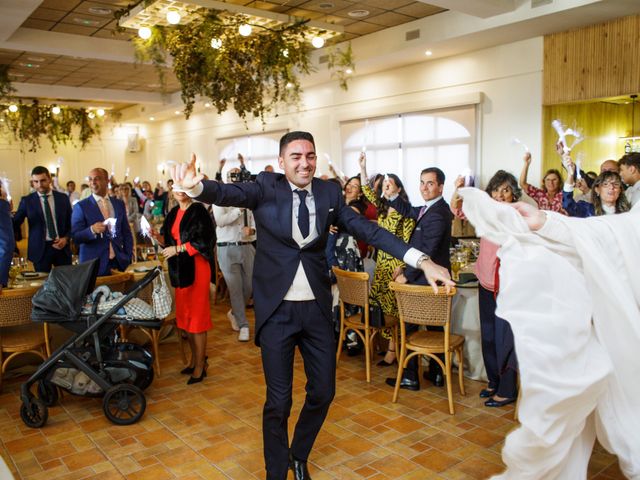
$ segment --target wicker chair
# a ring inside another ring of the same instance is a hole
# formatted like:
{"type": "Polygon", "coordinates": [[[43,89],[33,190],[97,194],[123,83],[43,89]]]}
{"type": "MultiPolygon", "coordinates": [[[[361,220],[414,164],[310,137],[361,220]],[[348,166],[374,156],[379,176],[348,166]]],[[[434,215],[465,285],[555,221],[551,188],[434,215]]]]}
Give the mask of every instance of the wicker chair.
{"type": "MultiPolygon", "coordinates": [[[[151,344],[152,352],[154,359],[154,371],[159,378],[161,372],[159,358],[159,347],[161,330],[137,326],[122,330],[122,336],[125,341],[130,328],[134,328],[143,333],[149,340],[151,344]]],[[[153,306],[152,292],[153,294],[153,283],[149,283],[139,294],[138,298],[153,306]]],[[[162,326],[174,324],[176,319],[175,308],[175,302],[173,302],[173,307],[171,312],[163,321],[162,326]]],[[[183,363],[187,364],[186,354],[183,340],[179,337],[179,342],[183,363]]],[[[130,286],[144,277],[147,273],[137,273],[133,272],[130,286]]]]}
{"type": "Polygon", "coordinates": [[[51,353],[49,328],[47,322],[40,325],[33,323],[30,318],[32,307],[31,299],[39,287],[30,287],[17,289],[4,289],[0,295],[0,388],[2,384],[2,376],[11,360],[20,355],[28,353],[37,355],[45,360],[51,353]]]}
{"type": "Polygon", "coordinates": [[[385,328],[392,328],[394,341],[398,354],[397,329],[398,321],[396,317],[385,315],[385,324],[382,328],[369,325],[369,274],[365,272],[352,272],[333,267],[333,271],[336,277],[339,291],[340,305],[340,331],[336,356],[336,362],[338,364],[347,329],[353,329],[362,340],[365,346],[365,357],[366,381],[370,383],[371,373],[371,366],[373,351],[373,345],[376,335],[385,328]],[[364,314],[364,324],[360,320],[360,316],[353,320],[345,316],[344,304],[348,304],[362,307],[364,314]]]}
{"type": "Polygon", "coordinates": [[[395,292],[400,316],[400,352],[396,384],[393,395],[393,403],[397,402],[402,375],[410,359],[415,356],[425,355],[439,364],[445,374],[450,415],[455,413],[453,402],[451,377],[452,371],[452,356],[453,352],[457,353],[460,394],[465,395],[463,379],[463,353],[464,337],[450,333],[451,306],[455,288],[448,294],[442,287],[436,295],[430,286],[409,285],[390,282],[390,289],[395,292]],[[406,323],[428,326],[443,326],[444,332],[424,331],[418,331],[406,337],[406,323]],[[445,360],[444,364],[437,354],[445,354],[445,360]]]}
{"type": "Polygon", "coordinates": [[[111,291],[115,291],[125,293],[132,276],[131,272],[121,272],[112,270],[111,275],[97,277],[95,285],[96,287],[106,285],[110,288],[111,291]]]}

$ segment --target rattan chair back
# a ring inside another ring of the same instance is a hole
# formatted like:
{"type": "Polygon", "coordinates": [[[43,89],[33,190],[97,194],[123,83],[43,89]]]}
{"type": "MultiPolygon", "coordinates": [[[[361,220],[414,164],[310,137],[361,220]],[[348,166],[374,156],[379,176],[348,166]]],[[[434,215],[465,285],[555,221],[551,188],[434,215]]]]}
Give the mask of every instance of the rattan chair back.
{"type": "Polygon", "coordinates": [[[27,287],[29,288],[7,289],[3,289],[0,295],[0,327],[10,327],[29,324],[33,323],[30,318],[32,307],[32,297],[38,291],[39,287],[27,287]]]}
{"type": "Polygon", "coordinates": [[[451,292],[447,293],[443,287],[440,287],[437,296],[431,287],[427,286],[400,284],[395,282],[389,282],[390,289],[395,292],[397,301],[399,314],[404,322],[418,325],[437,326],[446,326],[450,321],[452,299],[456,292],[455,288],[451,288],[451,292]]]}
{"type": "Polygon", "coordinates": [[[343,270],[337,267],[333,267],[332,270],[336,277],[339,291],[340,300],[348,304],[363,307],[368,306],[369,290],[369,274],[365,272],[353,272],[343,270]]]}
{"type": "Polygon", "coordinates": [[[105,285],[109,287],[111,291],[124,293],[126,290],[132,277],[132,273],[128,272],[122,272],[112,271],[111,275],[97,277],[95,287],[105,285]]]}

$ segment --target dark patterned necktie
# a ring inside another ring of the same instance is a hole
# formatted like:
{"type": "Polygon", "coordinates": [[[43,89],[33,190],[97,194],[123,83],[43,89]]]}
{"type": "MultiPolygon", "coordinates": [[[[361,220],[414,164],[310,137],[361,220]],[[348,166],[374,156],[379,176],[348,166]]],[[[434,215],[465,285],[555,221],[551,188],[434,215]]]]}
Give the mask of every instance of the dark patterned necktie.
{"type": "Polygon", "coordinates": [[[54,241],[57,237],[56,229],[50,205],[48,201],[49,193],[42,196],[44,204],[45,218],[46,223],[47,235],[54,241]]]}
{"type": "Polygon", "coordinates": [[[300,200],[300,204],[298,210],[298,214],[297,219],[299,228],[303,238],[307,238],[309,234],[309,211],[306,204],[305,200],[308,193],[306,190],[296,189],[295,191],[298,195],[300,200]]]}

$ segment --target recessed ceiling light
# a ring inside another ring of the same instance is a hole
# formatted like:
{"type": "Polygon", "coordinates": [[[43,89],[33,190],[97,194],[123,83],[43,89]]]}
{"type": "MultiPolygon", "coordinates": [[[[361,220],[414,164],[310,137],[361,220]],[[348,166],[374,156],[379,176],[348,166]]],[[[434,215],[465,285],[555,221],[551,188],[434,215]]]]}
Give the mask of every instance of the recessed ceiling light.
{"type": "Polygon", "coordinates": [[[348,16],[352,17],[353,18],[362,18],[367,16],[371,13],[367,10],[363,9],[359,9],[348,12],[348,16]]]}
{"type": "Polygon", "coordinates": [[[44,57],[40,57],[30,56],[26,58],[31,62],[44,62],[46,59],[44,57]]]}
{"type": "Polygon", "coordinates": [[[174,111],[175,116],[176,115],[180,115],[181,112],[179,110],[175,110],[177,111],[174,111]]]}
{"type": "Polygon", "coordinates": [[[96,15],[109,15],[112,13],[112,9],[104,7],[90,7],[88,10],[89,13],[96,15]]]}
{"type": "Polygon", "coordinates": [[[347,68],[345,71],[345,73],[349,75],[353,73],[353,70],[351,68],[347,68]]]}
{"type": "Polygon", "coordinates": [[[318,7],[322,9],[327,9],[334,8],[335,6],[335,4],[331,2],[323,2],[319,4],[318,3],[318,7]]]}
{"type": "Polygon", "coordinates": [[[210,108],[211,106],[211,104],[207,102],[207,103],[204,104],[205,108],[210,108]]]}
{"type": "MultiPolygon", "coordinates": [[[[157,88],[161,87],[161,84],[157,83],[154,83],[146,85],[150,88],[157,88]]],[[[128,83],[130,84],[137,85],[136,83],[128,83]]]]}
{"type": "Polygon", "coordinates": [[[154,121],[155,119],[155,117],[151,116],[149,118],[150,121],[154,121]]]}
{"type": "Polygon", "coordinates": [[[91,20],[83,18],[77,17],[73,17],[73,22],[81,25],[88,26],[98,26],[102,23],[101,22],[96,20],[91,20]]]}
{"type": "Polygon", "coordinates": [[[425,53],[426,56],[432,56],[433,52],[430,50],[426,50],[425,53]]]}

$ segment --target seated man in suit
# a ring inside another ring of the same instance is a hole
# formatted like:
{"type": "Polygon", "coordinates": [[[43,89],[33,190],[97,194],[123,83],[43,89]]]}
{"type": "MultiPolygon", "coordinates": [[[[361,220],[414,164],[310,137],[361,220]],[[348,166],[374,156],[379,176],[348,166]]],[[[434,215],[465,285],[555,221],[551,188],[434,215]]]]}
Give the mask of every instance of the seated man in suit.
{"type": "Polygon", "coordinates": [[[175,185],[200,201],[221,206],[234,206],[253,210],[259,240],[254,265],[255,342],[260,346],[268,396],[263,411],[263,435],[267,480],[286,480],[288,468],[292,469],[296,480],[310,479],[306,462],[327,413],[335,392],[335,378],[336,344],[333,332],[331,287],[325,251],[331,225],[338,225],[356,236],[420,269],[434,288],[437,280],[452,286],[447,270],[435,264],[425,255],[346,206],[340,187],[333,183],[314,178],[317,158],[313,136],[307,132],[294,131],[286,134],[280,139],[279,166],[286,174],[261,172],[255,182],[225,184],[205,180],[196,172],[195,155],[189,164],[178,165],[171,170],[175,185]],[[293,440],[289,443],[287,424],[292,402],[293,362],[296,345],[301,352],[307,377],[306,400],[296,425],[293,440]]]}
{"type": "Polygon", "coordinates": [[[31,173],[31,181],[35,192],[22,197],[17,211],[13,218],[14,226],[19,227],[27,217],[29,229],[27,257],[33,264],[36,271],[43,272],[50,272],[52,266],[65,265],[71,264],[71,251],[68,243],[70,233],[71,207],[67,196],[53,189],[51,176],[47,168],[42,166],[35,166],[31,173]]]}
{"type": "MultiPolygon", "coordinates": [[[[397,195],[390,204],[402,215],[415,219],[416,225],[409,241],[409,245],[424,252],[437,264],[449,271],[450,267],[449,248],[451,243],[451,225],[453,217],[449,206],[442,196],[445,179],[444,172],[438,168],[433,167],[422,170],[420,180],[420,191],[425,204],[413,207],[397,195]]],[[[401,384],[401,388],[412,390],[419,390],[418,367],[417,361],[419,357],[413,357],[405,370],[401,384]]],[[[426,285],[426,282],[420,271],[409,265],[403,272],[396,272],[395,282],[426,285]]],[[[429,371],[425,373],[425,378],[429,379],[437,386],[444,386],[444,381],[441,368],[435,361],[431,361],[429,371]]],[[[416,331],[418,326],[409,324],[406,329],[407,335],[416,331]]],[[[396,378],[387,378],[386,383],[391,386],[395,386],[396,378]]],[[[442,326],[429,328],[441,330],[442,326]]]]}
{"type": "Polygon", "coordinates": [[[112,269],[124,271],[131,262],[133,246],[133,240],[124,203],[120,200],[113,196],[108,196],[108,172],[100,167],[90,171],[88,178],[92,194],[79,202],[73,207],[72,220],[72,238],[79,247],[79,257],[80,263],[95,258],[100,258],[98,276],[110,275],[112,269]],[[108,225],[107,219],[115,219],[112,225],[108,225]]]}

